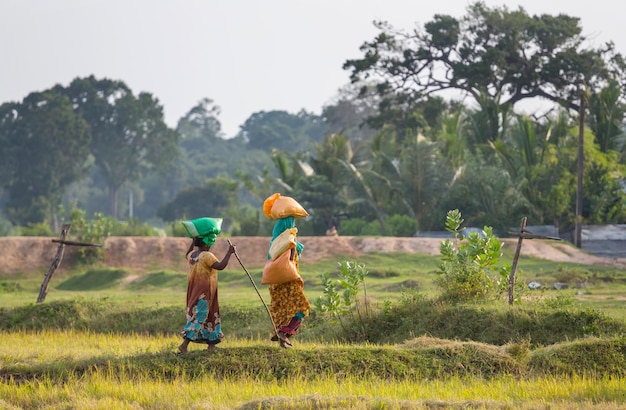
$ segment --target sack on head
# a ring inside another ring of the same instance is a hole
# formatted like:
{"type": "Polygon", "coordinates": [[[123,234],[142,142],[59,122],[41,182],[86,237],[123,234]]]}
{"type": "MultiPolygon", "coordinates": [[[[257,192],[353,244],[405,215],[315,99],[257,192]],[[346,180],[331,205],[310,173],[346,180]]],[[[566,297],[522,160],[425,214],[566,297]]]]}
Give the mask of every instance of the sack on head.
{"type": "Polygon", "coordinates": [[[276,219],[280,219],[291,216],[295,218],[300,218],[309,216],[309,213],[293,198],[287,196],[283,196],[276,192],[265,200],[263,206],[263,211],[266,217],[276,219]]]}
{"type": "Polygon", "coordinates": [[[221,231],[221,227],[223,220],[222,218],[217,218],[203,217],[192,220],[183,221],[181,222],[187,234],[191,238],[202,238],[205,243],[210,246],[215,242],[216,237],[221,231]]]}

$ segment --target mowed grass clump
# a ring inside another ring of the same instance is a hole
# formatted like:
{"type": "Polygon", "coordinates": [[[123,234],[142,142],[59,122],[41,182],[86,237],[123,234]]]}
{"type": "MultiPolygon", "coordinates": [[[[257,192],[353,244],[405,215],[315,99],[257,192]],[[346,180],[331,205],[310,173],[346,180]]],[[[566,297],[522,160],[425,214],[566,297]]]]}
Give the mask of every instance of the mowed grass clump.
{"type": "MultiPolygon", "coordinates": [[[[575,307],[567,304],[555,306],[545,301],[513,306],[499,303],[481,303],[451,304],[424,297],[417,293],[406,293],[395,303],[371,305],[359,315],[348,315],[340,322],[333,321],[313,307],[296,339],[311,342],[332,342],[365,343],[382,345],[402,343],[417,336],[428,335],[442,339],[472,341],[500,346],[512,342],[527,341],[533,348],[588,337],[609,337],[626,333],[626,323],[607,316],[597,310],[575,307]]],[[[42,330],[49,329],[84,330],[99,333],[119,333],[176,335],[183,329],[186,320],[184,305],[134,304],[105,297],[99,298],[77,297],[38,304],[32,303],[16,307],[0,307],[0,330],[42,330]]],[[[268,314],[263,306],[241,306],[232,303],[222,303],[222,326],[227,337],[250,339],[269,337],[272,329],[268,314]]]]}
{"type": "Polygon", "coordinates": [[[528,341],[532,346],[543,346],[590,336],[612,336],[626,333],[626,323],[612,318],[595,309],[576,307],[567,302],[552,303],[548,300],[510,306],[502,302],[467,303],[451,304],[435,299],[424,297],[418,293],[405,293],[397,302],[376,310],[374,315],[365,315],[364,319],[354,318],[345,326],[341,327],[340,340],[355,342],[366,340],[375,343],[399,343],[413,336],[427,334],[441,339],[468,340],[497,345],[501,345],[522,340],[528,341]]]}
{"type": "Polygon", "coordinates": [[[520,351],[519,346],[497,346],[424,337],[415,338],[401,345],[376,346],[333,343],[301,343],[293,350],[282,350],[275,344],[259,341],[227,340],[217,351],[207,352],[196,345],[186,356],[173,353],[178,340],[169,336],[140,337],[132,335],[49,330],[45,331],[0,332],[3,343],[0,347],[0,406],[24,408],[118,408],[171,409],[187,407],[223,409],[231,408],[248,409],[256,408],[279,409],[307,408],[412,409],[619,409],[625,404],[623,362],[617,362],[610,372],[598,367],[586,370],[568,365],[565,354],[579,342],[585,352],[593,351],[595,346],[604,346],[604,353],[622,351],[626,345],[625,338],[604,339],[562,343],[558,348],[550,347],[520,351]],[[539,360],[549,356],[553,369],[547,372],[539,360]],[[23,344],[24,340],[39,342],[23,344]]]}
{"type": "Polygon", "coordinates": [[[625,368],[626,340],[624,336],[626,325],[594,311],[578,310],[568,306],[557,308],[538,303],[528,307],[505,307],[483,304],[452,305],[414,295],[409,295],[392,305],[372,309],[361,319],[349,319],[342,326],[313,311],[295,340],[296,350],[283,351],[268,340],[271,329],[266,311],[256,308],[224,309],[223,324],[227,337],[222,345],[227,348],[211,356],[202,351],[181,357],[172,355],[185,320],[183,311],[178,307],[143,306],[114,303],[107,299],[73,299],[0,310],[0,328],[6,332],[59,331],[82,331],[105,338],[112,334],[125,335],[129,338],[150,340],[155,337],[170,337],[173,341],[161,352],[135,355],[131,358],[103,358],[60,365],[59,359],[44,367],[12,369],[5,364],[2,371],[29,377],[56,377],[69,371],[80,373],[96,368],[116,373],[126,372],[130,378],[145,373],[168,379],[183,377],[255,377],[265,380],[299,377],[310,379],[323,375],[337,377],[353,374],[394,379],[465,376],[492,377],[509,374],[531,375],[538,371],[553,374],[580,374],[585,372],[622,376],[625,368]],[[247,340],[256,342],[242,347],[229,344],[231,340],[247,340]]]}
{"type": "Polygon", "coordinates": [[[3,381],[15,380],[20,381],[50,379],[58,382],[95,373],[112,374],[129,380],[151,378],[159,380],[197,379],[209,377],[218,380],[253,378],[257,381],[292,380],[315,380],[320,378],[349,379],[356,377],[362,379],[403,380],[461,377],[476,377],[487,379],[509,375],[526,378],[549,375],[565,375],[624,376],[624,351],[626,343],[625,338],[601,339],[563,343],[558,348],[550,347],[534,350],[520,350],[519,345],[496,346],[473,342],[450,341],[427,337],[416,338],[403,344],[387,346],[301,343],[295,349],[285,350],[270,342],[231,340],[223,343],[217,351],[209,353],[200,346],[196,346],[186,355],[174,355],[177,338],[157,336],[152,339],[127,334],[128,348],[122,345],[123,335],[101,335],[46,331],[42,332],[3,332],[2,365],[0,376],[3,381]],[[42,341],[15,352],[10,348],[24,339],[42,341]],[[58,354],[59,346],[63,346],[63,355],[58,354]],[[581,361],[581,354],[588,359],[581,361]],[[85,348],[80,345],[92,344],[85,348]]]}

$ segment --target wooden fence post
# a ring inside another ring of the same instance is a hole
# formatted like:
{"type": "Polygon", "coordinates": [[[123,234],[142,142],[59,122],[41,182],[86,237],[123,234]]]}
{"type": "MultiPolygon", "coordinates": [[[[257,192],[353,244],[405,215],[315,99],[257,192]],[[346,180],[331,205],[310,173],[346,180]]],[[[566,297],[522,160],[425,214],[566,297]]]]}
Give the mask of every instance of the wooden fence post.
{"type": "Polygon", "coordinates": [[[508,297],[508,303],[513,305],[514,299],[514,295],[515,275],[518,262],[522,246],[522,242],[524,237],[523,234],[525,230],[527,222],[527,217],[523,217],[521,222],[519,231],[518,232],[519,236],[517,245],[513,260],[510,274],[509,278],[508,297]]]}
{"type": "Polygon", "coordinates": [[[103,245],[68,241],[66,238],[71,228],[71,224],[63,224],[59,240],[52,239],[52,242],[60,243],[59,244],[56,255],[47,273],[44,278],[37,301],[38,304],[44,301],[47,294],[49,283],[55,271],[60,264],[64,254],[65,245],[84,246],[92,246],[99,247],[103,245]]]}
{"type": "Polygon", "coordinates": [[[536,235],[526,229],[527,219],[526,217],[523,217],[521,222],[519,232],[509,232],[509,234],[519,237],[515,254],[513,260],[510,274],[509,279],[508,300],[509,304],[514,304],[514,295],[515,275],[519,257],[521,252],[522,244],[523,239],[538,239],[561,240],[561,238],[541,235],[536,235]]]}
{"type": "MultiPolygon", "coordinates": [[[[47,273],[41,286],[38,298],[36,303],[40,303],[44,301],[47,294],[48,286],[51,279],[55,271],[60,264],[64,254],[65,243],[60,242],[57,249],[57,253],[47,273]]],[[[61,242],[65,240],[68,234],[72,224],[64,224],[61,231],[60,238],[61,242]]]]}

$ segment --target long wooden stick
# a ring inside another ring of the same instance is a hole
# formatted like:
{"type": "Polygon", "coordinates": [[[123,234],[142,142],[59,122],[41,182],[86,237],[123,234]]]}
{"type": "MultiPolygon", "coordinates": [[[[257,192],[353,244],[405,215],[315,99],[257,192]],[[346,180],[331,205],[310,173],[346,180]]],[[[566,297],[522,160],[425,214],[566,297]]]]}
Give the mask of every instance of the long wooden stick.
{"type": "MultiPolygon", "coordinates": [[[[272,324],[273,329],[278,336],[278,329],[275,324],[272,317],[271,313],[268,307],[258,289],[252,277],[242,262],[238,254],[235,249],[234,254],[239,263],[249,278],[252,284],[255,289],[257,294],[261,300],[268,314],[272,324]]],[[[227,239],[229,245],[233,246],[229,239],[227,239]]]]}

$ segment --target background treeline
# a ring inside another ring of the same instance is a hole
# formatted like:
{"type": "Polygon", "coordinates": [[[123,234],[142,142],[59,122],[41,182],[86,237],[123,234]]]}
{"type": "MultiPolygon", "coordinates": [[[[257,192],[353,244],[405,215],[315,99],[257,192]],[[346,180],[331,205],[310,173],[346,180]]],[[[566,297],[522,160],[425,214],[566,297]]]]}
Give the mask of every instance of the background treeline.
{"type": "Polygon", "coordinates": [[[593,47],[583,35],[579,19],[562,14],[530,16],[523,9],[491,8],[479,2],[471,4],[462,18],[440,15],[412,31],[401,31],[386,23],[377,23],[380,34],[360,48],[364,57],[344,62],[353,80],[318,114],[307,112],[263,111],[251,114],[234,137],[227,138],[221,130],[219,106],[208,98],[197,102],[172,130],[163,120],[163,106],[148,92],[135,93],[122,81],[90,76],[27,95],[22,101],[0,104],[0,235],[48,235],[58,231],[60,223],[75,217],[106,220],[113,234],[183,234],[177,226],[180,219],[204,216],[223,216],[227,235],[269,235],[273,224],[261,214],[262,201],[274,191],[297,198],[312,215],[298,224],[302,235],[323,235],[332,224],[343,234],[409,236],[419,231],[443,230],[447,210],[459,209],[469,226],[491,226],[503,234],[526,216],[532,225],[554,224],[563,232],[574,227],[579,153],[583,153],[583,224],[626,223],[624,106],[626,65],[611,43],[593,47]],[[526,101],[541,105],[541,115],[524,115],[514,109],[526,101]]]}

